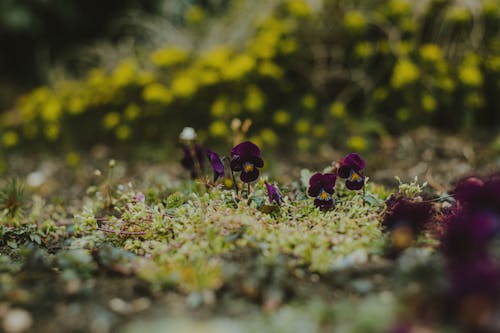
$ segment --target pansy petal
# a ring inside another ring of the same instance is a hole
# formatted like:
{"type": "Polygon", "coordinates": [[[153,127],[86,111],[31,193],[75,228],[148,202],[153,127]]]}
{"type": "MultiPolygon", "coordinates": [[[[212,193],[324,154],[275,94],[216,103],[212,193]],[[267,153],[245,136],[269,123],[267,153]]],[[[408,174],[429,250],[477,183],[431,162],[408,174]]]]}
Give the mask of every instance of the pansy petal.
{"type": "Polygon", "coordinates": [[[316,174],[312,175],[309,181],[308,195],[314,197],[318,195],[321,190],[323,186],[323,175],[320,173],[314,173],[316,174]]]}
{"type": "Polygon", "coordinates": [[[360,181],[354,181],[346,180],[346,187],[350,190],[359,190],[363,188],[364,182],[364,177],[362,177],[360,181]]]}
{"type": "Polygon", "coordinates": [[[364,160],[362,158],[358,153],[350,153],[343,158],[340,164],[342,168],[342,166],[346,166],[353,169],[357,171],[364,169],[366,165],[364,160]]]}
{"type": "Polygon", "coordinates": [[[323,182],[323,188],[327,193],[332,194],[334,193],[334,189],[336,180],[336,175],[331,173],[327,173],[323,175],[322,184],[323,182]]]}
{"type": "Polygon", "coordinates": [[[235,156],[231,159],[230,163],[230,167],[232,171],[236,171],[237,172],[242,170],[242,164],[243,164],[240,157],[239,156],[235,156]]]}
{"type": "Polygon", "coordinates": [[[262,158],[258,157],[253,157],[249,158],[245,161],[251,162],[255,167],[262,168],[264,166],[264,162],[262,158]]]}
{"type": "Polygon", "coordinates": [[[273,203],[274,200],[279,206],[281,203],[281,199],[278,190],[275,186],[265,182],[265,184],[267,191],[270,205],[271,204],[273,203]]]}
{"type": "Polygon", "coordinates": [[[323,211],[327,211],[331,209],[333,205],[333,199],[325,200],[315,199],[314,201],[314,205],[318,208],[323,211]]]}
{"type": "Polygon", "coordinates": [[[240,143],[231,149],[231,156],[248,156],[248,157],[252,156],[259,157],[260,155],[260,150],[257,145],[249,141],[248,141],[240,143]]]}
{"type": "Polygon", "coordinates": [[[342,165],[338,168],[337,173],[340,178],[348,178],[350,174],[351,170],[351,167],[346,165],[342,165]]]}
{"type": "Polygon", "coordinates": [[[200,166],[201,170],[204,170],[205,160],[205,156],[203,150],[203,149],[200,145],[196,144],[194,147],[195,154],[200,166]]]}
{"type": "Polygon", "coordinates": [[[247,183],[255,181],[259,176],[259,170],[256,168],[255,168],[250,172],[241,172],[240,177],[241,181],[247,183]]]}
{"type": "Polygon", "coordinates": [[[224,165],[222,161],[217,153],[211,150],[207,149],[206,152],[207,152],[207,156],[209,160],[214,171],[214,182],[220,177],[224,177],[225,174],[224,169],[224,165]]]}

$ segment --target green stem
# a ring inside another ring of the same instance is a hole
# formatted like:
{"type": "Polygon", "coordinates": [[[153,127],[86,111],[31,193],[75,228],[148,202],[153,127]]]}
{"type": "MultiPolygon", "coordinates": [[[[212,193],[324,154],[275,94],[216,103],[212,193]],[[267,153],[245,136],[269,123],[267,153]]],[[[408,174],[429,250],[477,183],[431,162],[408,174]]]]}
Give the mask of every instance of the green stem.
{"type": "Polygon", "coordinates": [[[235,179],[234,173],[232,169],[229,170],[231,170],[231,174],[233,182],[234,190],[235,188],[236,195],[238,195],[238,187],[236,181],[236,177],[235,179]]]}

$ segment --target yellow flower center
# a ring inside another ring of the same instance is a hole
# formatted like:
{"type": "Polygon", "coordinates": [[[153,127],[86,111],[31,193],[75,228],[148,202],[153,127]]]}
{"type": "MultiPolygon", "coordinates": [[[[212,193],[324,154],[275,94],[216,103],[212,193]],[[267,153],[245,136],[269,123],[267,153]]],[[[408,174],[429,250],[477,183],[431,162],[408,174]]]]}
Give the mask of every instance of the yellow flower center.
{"type": "Polygon", "coordinates": [[[356,182],[361,181],[361,175],[358,173],[354,171],[353,171],[350,176],[350,181],[354,181],[356,182]]]}
{"type": "Polygon", "coordinates": [[[325,200],[329,199],[329,195],[326,191],[322,191],[319,195],[319,199],[324,200],[325,200]]]}
{"type": "Polygon", "coordinates": [[[249,163],[245,163],[244,167],[244,171],[247,173],[251,172],[255,169],[254,168],[253,164],[249,163]]]}

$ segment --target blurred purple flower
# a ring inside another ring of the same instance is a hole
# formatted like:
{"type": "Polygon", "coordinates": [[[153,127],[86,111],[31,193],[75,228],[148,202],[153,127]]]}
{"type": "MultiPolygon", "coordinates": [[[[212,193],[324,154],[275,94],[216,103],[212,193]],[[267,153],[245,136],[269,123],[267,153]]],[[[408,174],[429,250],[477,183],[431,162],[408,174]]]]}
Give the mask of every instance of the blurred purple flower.
{"type": "Polygon", "coordinates": [[[200,145],[196,144],[191,148],[185,144],[181,144],[181,148],[183,153],[183,156],[181,160],[181,165],[190,172],[191,178],[194,179],[198,176],[198,171],[204,169],[205,158],[204,156],[203,149],[200,145]],[[198,163],[199,170],[197,170],[197,161],[198,163]]]}
{"type": "Polygon", "coordinates": [[[461,207],[467,211],[480,210],[493,212],[500,215],[500,175],[493,175],[486,177],[477,177],[475,176],[466,178],[460,181],[452,192],[454,197],[459,203],[461,207]]]}
{"type": "Polygon", "coordinates": [[[135,200],[138,202],[145,202],[145,196],[142,192],[138,192],[135,197],[135,200]]]}
{"type": "Polygon", "coordinates": [[[240,177],[241,181],[248,183],[256,180],[259,176],[259,172],[258,168],[262,168],[264,166],[264,162],[260,156],[261,153],[259,148],[252,142],[247,141],[237,145],[231,149],[231,159],[230,166],[232,171],[241,172],[240,177]]]}
{"type": "Polygon", "coordinates": [[[460,262],[464,260],[470,260],[482,258],[488,255],[490,243],[498,233],[499,218],[497,215],[486,212],[465,213],[464,211],[459,210],[446,217],[447,230],[444,234],[441,242],[442,250],[446,257],[453,262],[460,262]]]}
{"type": "Polygon", "coordinates": [[[203,149],[200,145],[196,144],[194,146],[194,151],[199,164],[200,168],[203,172],[204,169],[205,163],[205,157],[203,149]]]}
{"type": "Polygon", "coordinates": [[[278,205],[281,205],[281,199],[278,188],[275,186],[266,182],[265,181],[265,185],[266,187],[269,200],[269,203],[272,204],[274,200],[278,205]]]}
{"type": "Polygon", "coordinates": [[[459,299],[463,299],[468,296],[474,295],[475,296],[481,295],[497,300],[500,295],[500,267],[498,262],[489,257],[486,257],[479,260],[465,261],[450,265],[449,268],[452,298],[456,300],[459,299]]]}
{"type": "Polygon", "coordinates": [[[220,177],[224,177],[225,175],[224,169],[224,165],[221,159],[217,153],[211,150],[207,149],[206,150],[207,156],[210,163],[214,171],[214,183],[220,177]]]}
{"type": "Polygon", "coordinates": [[[309,183],[308,195],[315,198],[314,205],[323,211],[327,211],[333,207],[334,201],[332,196],[334,192],[334,188],[336,180],[336,174],[326,173],[327,174],[316,173],[310,178],[309,183]]]}
{"type": "Polygon", "coordinates": [[[346,179],[346,187],[351,190],[360,190],[364,185],[364,177],[361,171],[365,168],[365,163],[361,156],[357,153],[350,153],[341,160],[339,168],[337,173],[340,178],[346,179]]]}
{"type": "Polygon", "coordinates": [[[431,220],[434,214],[434,211],[431,204],[427,202],[412,201],[407,198],[397,195],[392,195],[386,202],[387,209],[382,222],[382,225],[384,229],[391,232],[393,244],[396,248],[407,248],[416,237],[431,220]]]}
{"type": "Polygon", "coordinates": [[[188,146],[183,144],[182,143],[181,147],[183,154],[183,156],[181,160],[181,165],[190,172],[191,178],[194,179],[197,177],[197,174],[195,166],[195,161],[188,146]]]}

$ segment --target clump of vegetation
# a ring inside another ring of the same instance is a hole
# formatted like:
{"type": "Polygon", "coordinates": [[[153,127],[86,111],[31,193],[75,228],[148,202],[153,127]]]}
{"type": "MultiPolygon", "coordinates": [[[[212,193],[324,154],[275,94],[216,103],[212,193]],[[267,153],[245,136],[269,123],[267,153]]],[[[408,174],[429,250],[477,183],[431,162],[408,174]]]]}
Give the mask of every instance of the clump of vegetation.
{"type": "Polygon", "coordinates": [[[21,211],[25,204],[26,203],[25,198],[24,186],[16,178],[12,178],[11,180],[6,182],[0,189],[0,210],[6,213],[12,217],[21,211]]]}
{"type": "MultiPolygon", "coordinates": [[[[36,89],[22,97],[10,111],[3,114],[0,123],[2,148],[28,143],[48,142],[68,150],[104,141],[127,142],[166,142],[185,124],[175,121],[174,112],[183,114],[182,121],[202,129],[201,136],[220,143],[225,141],[232,128],[233,119],[249,119],[249,139],[263,146],[312,151],[327,142],[359,151],[368,149],[371,144],[388,133],[427,124],[454,129],[469,129],[476,125],[488,126],[497,123],[498,95],[495,90],[500,78],[500,51],[497,41],[500,31],[500,12],[498,1],[482,1],[472,8],[463,1],[430,0],[417,3],[405,0],[359,1],[352,3],[335,0],[312,1],[302,0],[283,0],[257,5],[252,0],[250,12],[246,2],[235,2],[220,15],[210,19],[198,5],[186,10],[186,17],[197,17],[176,28],[197,42],[172,41],[123,56],[116,64],[92,68],[82,78],[59,80],[36,89]],[[225,38],[221,42],[220,24],[232,18],[238,29],[227,28],[241,38],[225,38]],[[258,15],[247,15],[258,8],[263,11],[258,15]]],[[[151,40],[166,40],[152,35],[151,40]]]]}

